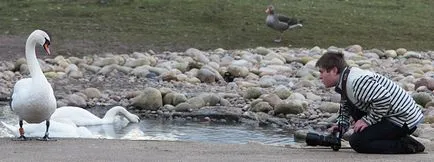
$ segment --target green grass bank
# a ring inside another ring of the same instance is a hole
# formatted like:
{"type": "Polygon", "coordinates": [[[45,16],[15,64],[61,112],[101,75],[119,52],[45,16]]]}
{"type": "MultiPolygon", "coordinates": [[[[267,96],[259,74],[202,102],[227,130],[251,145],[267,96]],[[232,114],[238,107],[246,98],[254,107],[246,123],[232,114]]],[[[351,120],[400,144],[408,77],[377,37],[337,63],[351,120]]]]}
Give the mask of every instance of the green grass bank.
{"type": "Polygon", "coordinates": [[[394,49],[402,47],[412,50],[425,51],[434,49],[434,0],[379,0],[371,1],[341,0],[171,0],[1,0],[0,5],[0,35],[11,37],[16,36],[25,40],[28,34],[37,28],[45,29],[51,34],[55,48],[60,53],[120,52],[144,51],[151,49],[157,51],[182,51],[191,47],[203,50],[210,50],[218,48],[231,49],[253,48],[259,46],[269,47],[286,46],[297,48],[310,48],[314,46],[325,48],[332,46],[344,47],[354,44],[359,44],[366,49],[374,48],[383,49],[394,49]],[[304,19],[304,27],[285,32],[282,43],[275,43],[271,41],[279,34],[265,25],[265,10],[268,4],[274,4],[277,13],[304,19]]]}

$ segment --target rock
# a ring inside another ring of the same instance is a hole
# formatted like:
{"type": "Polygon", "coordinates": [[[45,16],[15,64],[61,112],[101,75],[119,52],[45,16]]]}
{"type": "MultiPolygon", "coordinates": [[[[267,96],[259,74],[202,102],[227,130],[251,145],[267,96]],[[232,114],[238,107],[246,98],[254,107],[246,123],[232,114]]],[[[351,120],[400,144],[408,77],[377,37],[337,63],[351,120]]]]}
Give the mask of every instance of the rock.
{"type": "Polygon", "coordinates": [[[87,105],[86,100],[81,96],[76,94],[72,94],[66,97],[67,101],[67,105],[71,106],[75,106],[85,108],[87,105]]]}
{"type": "Polygon", "coordinates": [[[396,52],[398,56],[403,56],[407,51],[407,49],[403,48],[400,48],[396,49],[396,52]]]}
{"type": "Polygon", "coordinates": [[[193,97],[187,100],[187,104],[188,102],[191,106],[189,107],[193,109],[198,109],[204,106],[205,106],[206,103],[205,102],[202,98],[203,97],[197,96],[195,97],[193,97]]]}
{"type": "Polygon", "coordinates": [[[268,102],[272,107],[274,107],[279,103],[282,101],[276,94],[272,94],[273,93],[269,94],[265,94],[260,96],[260,98],[264,101],[268,102]]]}
{"type": "Polygon", "coordinates": [[[386,57],[392,58],[396,58],[397,56],[397,52],[394,50],[387,50],[384,52],[386,57]]]}
{"type": "Polygon", "coordinates": [[[150,72],[148,66],[142,66],[134,68],[131,72],[131,74],[139,77],[146,77],[149,73],[150,75],[150,72]]]}
{"type": "Polygon", "coordinates": [[[92,64],[92,65],[101,67],[114,64],[116,64],[119,62],[114,58],[101,58],[97,57],[99,58],[95,59],[93,63],[92,64]]]}
{"type": "Polygon", "coordinates": [[[151,65],[151,61],[149,57],[144,57],[142,58],[135,59],[133,58],[128,58],[125,63],[124,66],[133,68],[145,65],[151,65]]]}
{"type": "Polygon", "coordinates": [[[185,102],[183,103],[178,104],[175,108],[175,111],[180,112],[191,112],[193,108],[194,107],[190,104],[185,102]]]}
{"type": "Polygon", "coordinates": [[[20,58],[15,62],[14,67],[15,70],[20,70],[20,69],[23,64],[27,64],[26,58],[22,57],[20,58]]]}
{"type": "Polygon", "coordinates": [[[405,58],[415,58],[419,59],[423,57],[422,56],[420,53],[412,51],[408,51],[402,56],[405,58]]]}
{"type": "Polygon", "coordinates": [[[115,65],[115,69],[119,71],[120,72],[121,72],[125,74],[129,74],[133,69],[129,67],[117,65],[115,65]]]}
{"type": "Polygon", "coordinates": [[[274,109],[276,115],[277,114],[281,114],[279,113],[286,114],[298,114],[303,112],[304,110],[303,106],[301,101],[297,100],[283,100],[277,104],[274,109]]]}
{"type": "Polygon", "coordinates": [[[85,64],[81,64],[79,65],[88,71],[92,71],[90,72],[96,73],[101,70],[101,67],[90,65],[85,64]]]}
{"type": "Polygon", "coordinates": [[[205,106],[216,106],[219,102],[220,104],[220,96],[216,95],[218,94],[210,93],[204,93],[206,94],[202,94],[200,95],[205,103],[205,106]]]}
{"type": "Polygon", "coordinates": [[[362,46],[358,45],[352,45],[345,48],[345,50],[349,52],[360,54],[364,53],[363,52],[363,50],[362,46]]]}
{"type": "Polygon", "coordinates": [[[434,116],[425,116],[424,123],[426,123],[430,124],[434,123],[434,116]]]}
{"type": "Polygon", "coordinates": [[[322,97],[311,92],[307,92],[309,93],[306,93],[306,99],[308,99],[314,101],[321,101],[322,97]]]}
{"type": "Polygon", "coordinates": [[[276,80],[274,78],[270,77],[267,77],[265,76],[261,78],[260,77],[259,84],[262,88],[266,88],[274,86],[275,83],[276,85],[276,80]]]}
{"type": "Polygon", "coordinates": [[[415,86],[416,89],[421,86],[425,86],[426,87],[430,90],[432,90],[430,91],[434,90],[434,78],[425,77],[423,78],[422,78],[416,81],[415,86]]]}
{"type": "Polygon", "coordinates": [[[200,80],[205,83],[214,83],[216,81],[216,77],[214,73],[208,69],[204,68],[203,68],[199,70],[196,77],[200,80]]]}
{"type": "Polygon", "coordinates": [[[230,65],[227,70],[230,74],[236,77],[246,77],[249,73],[249,71],[247,67],[245,66],[230,65]]]}
{"type": "Polygon", "coordinates": [[[174,66],[174,67],[184,73],[185,72],[189,70],[189,66],[188,62],[177,62],[174,66]]]}
{"type": "Polygon", "coordinates": [[[280,99],[284,99],[288,98],[291,94],[291,91],[286,86],[280,85],[276,87],[274,91],[274,95],[275,93],[278,97],[279,96],[280,99]]]}
{"type": "Polygon", "coordinates": [[[271,52],[269,49],[262,47],[257,47],[255,50],[256,53],[261,55],[265,55],[271,52]]]}
{"type": "Polygon", "coordinates": [[[75,79],[79,79],[83,78],[84,74],[80,71],[71,71],[68,75],[69,77],[75,79]]]}
{"type": "Polygon", "coordinates": [[[178,80],[177,75],[177,74],[181,73],[180,71],[176,69],[171,69],[173,70],[170,70],[166,72],[161,75],[161,79],[164,81],[169,81],[173,80],[176,81],[178,80]]]}
{"type": "Polygon", "coordinates": [[[149,88],[145,88],[142,93],[134,98],[131,99],[131,105],[132,105],[140,109],[147,110],[157,110],[161,108],[163,104],[162,100],[162,96],[159,90],[151,87],[147,87],[149,88]]]}
{"type": "Polygon", "coordinates": [[[243,97],[246,99],[255,99],[261,96],[262,95],[262,91],[261,88],[257,87],[252,87],[248,88],[243,97]]]}
{"type": "Polygon", "coordinates": [[[151,66],[147,69],[151,72],[154,73],[159,76],[162,75],[162,74],[168,72],[166,71],[170,71],[164,68],[155,67],[151,67],[151,66]]]}
{"type": "Polygon", "coordinates": [[[286,59],[282,56],[281,55],[274,52],[271,52],[269,53],[263,57],[264,60],[268,60],[276,63],[274,64],[277,65],[275,64],[279,65],[283,65],[286,61],[286,59]],[[273,61],[274,60],[276,61],[273,61]]]}
{"type": "Polygon", "coordinates": [[[270,111],[273,110],[273,106],[272,108],[271,105],[267,102],[258,102],[258,103],[254,105],[254,108],[253,106],[251,110],[250,108],[250,111],[257,112],[265,112],[265,113],[270,111]]]}
{"type": "Polygon", "coordinates": [[[112,64],[108,65],[107,65],[101,68],[98,72],[98,74],[107,75],[115,69],[115,66],[112,64]]]}
{"type": "Polygon", "coordinates": [[[193,78],[187,78],[186,82],[193,84],[196,84],[201,83],[201,80],[195,77],[191,77],[193,78]]]}
{"type": "Polygon", "coordinates": [[[89,98],[100,98],[101,96],[101,92],[96,88],[87,88],[84,90],[84,94],[89,98]]]}
{"type": "Polygon", "coordinates": [[[305,100],[306,99],[304,95],[300,93],[296,92],[294,93],[292,93],[288,98],[288,100],[305,100]]]}
{"type": "Polygon", "coordinates": [[[376,48],[369,50],[369,52],[371,52],[375,53],[381,58],[385,57],[385,56],[384,52],[378,49],[374,49],[376,48]]]}
{"type": "Polygon", "coordinates": [[[193,48],[188,48],[190,49],[187,49],[185,53],[190,56],[193,57],[194,60],[198,62],[200,62],[204,64],[208,64],[209,60],[210,61],[206,55],[205,57],[205,53],[197,49],[193,48]]]}
{"type": "Polygon", "coordinates": [[[43,74],[48,78],[56,78],[60,75],[58,73],[54,72],[48,72],[43,74]]]}
{"type": "Polygon", "coordinates": [[[172,111],[177,111],[175,110],[176,108],[176,107],[172,105],[167,104],[165,105],[164,105],[162,109],[163,111],[167,111],[171,112],[172,111]]]}
{"type": "Polygon", "coordinates": [[[322,102],[322,103],[319,107],[319,109],[323,111],[324,112],[332,113],[336,113],[338,112],[340,107],[340,103],[326,102],[322,102]]]}
{"type": "MultiPolygon", "coordinates": [[[[86,60],[76,57],[72,56],[70,57],[66,60],[73,64],[79,65],[80,64],[86,64],[87,63],[86,60]]],[[[57,61],[63,60],[61,59],[57,61]]]]}
{"type": "Polygon", "coordinates": [[[221,98],[219,104],[222,106],[230,106],[231,104],[227,99],[221,98]]]}
{"type": "Polygon", "coordinates": [[[179,93],[175,93],[173,98],[172,105],[173,105],[175,106],[179,104],[187,101],[187,97],[183,94],[179,93]]]}
{"type": "Polygon", "coordinates": [[[176,92],[170,92],[166,94],[165,94],[163,98],[163,105],[167,105],[168,104],[173,105],[173,103],[176,92]]]}
{"type": "Polygon", "coordinates": [[[432,97],[429,93],[423,92],[416,92],[418,93],[414,93],[412,96],[413,98],[416,102],[418,104],[424,107],[425,107],[425,106],[428,102],[432,101],[432,97]]]}

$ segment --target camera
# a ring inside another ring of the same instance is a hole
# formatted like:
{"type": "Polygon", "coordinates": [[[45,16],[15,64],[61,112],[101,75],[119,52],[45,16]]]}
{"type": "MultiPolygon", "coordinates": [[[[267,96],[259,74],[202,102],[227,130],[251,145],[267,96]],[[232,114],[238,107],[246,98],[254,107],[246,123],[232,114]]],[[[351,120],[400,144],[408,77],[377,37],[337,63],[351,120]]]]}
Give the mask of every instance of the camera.
{"type": "Polygon", "coordinates": [[[341,137],[339,136],[339,132],[335,132],[329,135],[322,135],[315,133],[307,133],[306,140],[306,144],[309,146],[329,146],[335,151],[339,151],[339,150],[341,147],[341,137]]]}

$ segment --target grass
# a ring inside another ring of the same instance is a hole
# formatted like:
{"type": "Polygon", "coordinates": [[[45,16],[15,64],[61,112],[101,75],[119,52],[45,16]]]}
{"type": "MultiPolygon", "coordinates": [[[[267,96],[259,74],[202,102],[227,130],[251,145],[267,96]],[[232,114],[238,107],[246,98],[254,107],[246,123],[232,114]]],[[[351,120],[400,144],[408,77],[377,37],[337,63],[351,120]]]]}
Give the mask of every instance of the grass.
{"type": "Polygon", "coordinates": [[[296,29],[285,33],[283,43],[273,43],[278,33],[266,27],[265,22],[265,9],[270,1],[252,0],[2,0],[0,4],[0,35],[8,35],[25,37],[36,28],[41,28],[49,31],[58,52],[72,53],[99,52],[126,52],[151,50],[162,51],[166,50],[175,51],[184,50],[191,47],[206,50],[219,48],[230,49],[253,48],[259,46],[270,47],[291,45],[291,47],[310,48],[314,46],[325,48],[332,46],[344,47],[354,44],[361,44],[364,48],[395,49],[401,47],[416,51],[434,50],[434,0],[384,0],[366,1],[344,0],[273,0],[272,4],[276,7],[276,12],[304,19],[305,23],[303,28],[296,29]]]}

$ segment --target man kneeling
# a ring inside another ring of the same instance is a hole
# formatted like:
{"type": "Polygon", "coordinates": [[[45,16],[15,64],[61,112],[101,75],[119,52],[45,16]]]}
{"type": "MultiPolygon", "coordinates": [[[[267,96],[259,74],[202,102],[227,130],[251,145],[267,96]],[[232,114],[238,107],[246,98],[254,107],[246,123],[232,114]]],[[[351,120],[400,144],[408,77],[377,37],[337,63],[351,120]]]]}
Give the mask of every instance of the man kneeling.
{"type": "MultiPolygon", "coordinates": [[[[326,88],[335,87],[335,91],[341,95],[341,112],[336,121],[340,122],[344,132],[347,131],[350,125],[350,117],[352,117],[354,122],[353,128],[355,132],[351,135],[349,143],[356,152],[363,153],[374,153],[405,154],[423,152],[425,148],[422,144],[410,136],[423,120],[423,114],[421,109],[407,92],[391,80],[383,76],[373,72],[354,67],[349,67],[346,62],[342,53],[334,52],[326,52],[317,62],[315,66],[319,68],[320,78],[326,88]]],[[[335,124],[330,130],[338,128],[335,124]]]]}

